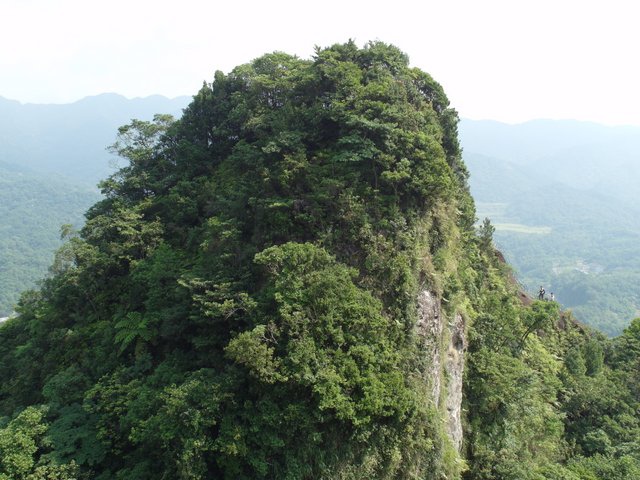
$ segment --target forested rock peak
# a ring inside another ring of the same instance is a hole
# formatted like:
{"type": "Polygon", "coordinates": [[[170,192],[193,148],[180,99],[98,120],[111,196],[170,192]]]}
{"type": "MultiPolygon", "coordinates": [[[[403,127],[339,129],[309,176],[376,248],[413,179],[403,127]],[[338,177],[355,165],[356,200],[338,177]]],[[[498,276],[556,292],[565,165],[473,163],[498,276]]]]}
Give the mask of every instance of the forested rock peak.
{"type": "MultiPolygon", "coordinates": [[[[547,302],[520,305],[504,266],[495,256],[488,227],[480,237],[474,232],[474,210],[457,139],[457,118],[440,87],[429,75],[409,66],[407,56],[396,48],[376,41],[360,49],[352,42],[318,50],[310,61],[280,53],[268,54],[203,86],[178,122],[165,115],[121,127],[113,148],[129,164],[101,184],[105,198],[90,209],[82,232],[65,231],[66,240],[40,290],[23,295],[17,316],[0,327],[0,478],[193,479],[312,479],[579,478],[575,472],[594,472],[599,468],[636,468],[622,425],[637,430],[633,396],[628,388],[604,421],[564,427],[567,410],[582,383],[622,393],[622,382],[608,379],[602,339],[590,339],[570,321],[559,322],[557,305],[547,302]],[[466,416],[460,410],[464,352],[468,355],[464,389],[466,416]],[[573,454],[600,455],[592,462],[566,463],[573,454]],[[560,359],[568,351],[573,352],[566,369],[560,359]]],[[[636,357],[613,355],[621,379],[636,357]]],[[[590,418],[587,406],[578,418],[590,418]]]]}
{"type": "MultiPolygon", "coordinates": [[[[298,208],[311,214],[319,202],[311,198],[310,189],[332,195],[341,188],[356,189],[358,193],[383,198],[387,204],[395,203],[399,208],[424,207],[425,202],[451,195],[454,181],[452,172],[463,180],[466,171],[461,163],[456,129],[457,119],[440,86],[426,73],[408,67],[407,57],[397,49],[380,43],[373,43],[363,50],[350,43],[318,51],[312,62],[280,53],[270,54],[235,69],[228,75],[217,72],[213,83],[203,87],[186,110],[182,119],[161,142],[164,160],[159,165],[154,155],[140,155],[140,147],[153,143],[155,134],[170,127],[161,120],[154,126],[132,125],[124,128],[127,135],[116,149],[133,162],[125,174],[104,185],[111,196],[136,200],[149,194],[164,194],[177,185],[182,178],[196,178],[220,170],[234,169],[246,178],[239,183],[261,188],[252,197],[283,197],[291,204],[294,196],[307,197],[298,208]],[[132,180],[139,180],[138,173],[151,181],[131,185],[132,180]]],[[[288,240],[292,232],[283,232],[288,240]]],[[[301,213],[296,219],[303,222],[301,213]]]]}

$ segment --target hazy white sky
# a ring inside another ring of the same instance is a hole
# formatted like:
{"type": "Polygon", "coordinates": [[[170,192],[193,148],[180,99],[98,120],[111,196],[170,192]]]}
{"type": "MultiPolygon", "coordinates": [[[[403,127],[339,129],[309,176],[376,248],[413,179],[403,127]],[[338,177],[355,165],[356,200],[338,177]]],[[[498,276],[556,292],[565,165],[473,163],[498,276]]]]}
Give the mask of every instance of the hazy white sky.
{"type": "Polygon", "coordinates": [[[131,97],[161,94],[170,97],[195,94],[205,80],[211,81],[215,70],[227,71],[266,52],[278,50],[309,58],[315,45],[325,46],[353,38],[361,45],[373,38],[397,45],[410,56],[411,64],[425,70],[443,85],[452,104],[465,117],[517,122],[535,118],[572,118],[610,124],[640,124],[640,69],[638,50],[640,43],[640,2],[633,0],[369,0],[365,1],[327,0],[313,2],[281,0],[240,0],[220,2],[215,0],[112,0],[97,2],[84,0],[0,0],[0,96],[25,102],[64,103],[99,93],[116,92],[131,97]]]}

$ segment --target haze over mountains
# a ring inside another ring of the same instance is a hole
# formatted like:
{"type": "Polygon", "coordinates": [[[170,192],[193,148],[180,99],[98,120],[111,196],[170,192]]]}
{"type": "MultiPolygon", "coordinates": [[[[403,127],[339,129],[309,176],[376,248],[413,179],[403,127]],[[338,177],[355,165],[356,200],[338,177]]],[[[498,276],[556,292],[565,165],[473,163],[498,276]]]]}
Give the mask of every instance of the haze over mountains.
{"type": "Polygon", "coordinates": [[[128,122],[133,118],[150,120],[155,113],[167,113],[178,117],[192,97],[179,97],[174,99],[158,96],[130,99],[117,94],[107,93],[85,98],[72,104],[24,104],[0,97],[0,161],[29,168],[34,171],[61,175],[93,185],[115,171],[108,161],[114,158],[105,148],[114,142],[118,127],[128,122]]]}
{"type": "Polygon", "coordinates": [[[168,113],[178,116],[191,97],[171,99],[159,96],[129,100],[117,94],[105,94],[81,100],[72,104],[54,105],[23,104],[0,97],[0,219],[0,318],[11,312],[20,292],[33,286],[46,272],[53,259],[53,252],[60,244],[60,225],[65,224],[82,225],[84,211],[99,199],[98,182],[114,172],[114,156],[105,148],[115,141],[118,127],[134,118],[151,119],[155,113],[168,113]]]}
{"type": "Polygon", "coordinates": [[[533,295],[541,284],[566,306],[572,308],[577,317],[609,334],[617,334],[638,312],[640,301],[640,192],[637,188],[640,177],[640,127],[609,127],[586,122],[538,120],[518,125],[508,125],[497,122],[463,120],[459,127],[466,163],[471,173],[471,186],[480,218],[489,217],[496,227],[496,241],[516,270],[520,279],[533,295]]]}
{"type": "Polygon", "coordinates": [[[547,183],[560,182],[582,190],[597,192],[626,201],[640,201],[640,192],[635,181],[640,177],[640,127],[625,126],[613,127],[587,122],[571,121],[537,120],[517,125],[510,125],[492,121],[476,121],[463,119],[460,125],[461,140],[467,153],[479,153],[515,164],[535,171],[538,180],[547,183]]]}
{"type": "MultiPolygon", "coordinates": [[[[640,127],[608,127],[587,122],[538,120],[519,125],[509,125],[491,121],[462,120],[459,129],[466,163],[471,173],[471,188],[477,203],[479,219],[489,216],[497,228],[495,239],[531,294],[542,284],[581,319],[611,334],[617,334],[637,314],[640,303],[640,210],[640,191],[636,188],[640,177],[640,127]]],[[[99,198],[97,182],[114,172],[114,156],[105,149],[116,139],[117,128],[135,118],[149,121],[157,112],[179,116],[191,97],[169,99],[158,96],[130,100],[115,94],[103,94],[66,105],[45,105],[25,104],[0,98],[0,213],[3,219],[3,234],[0,239],[0,317],[8,314],[17,300],[19,291],[31,286],[44,274],[59,243],[59,226],[65,222],[80,226],[83,212],[99,198]]]]}

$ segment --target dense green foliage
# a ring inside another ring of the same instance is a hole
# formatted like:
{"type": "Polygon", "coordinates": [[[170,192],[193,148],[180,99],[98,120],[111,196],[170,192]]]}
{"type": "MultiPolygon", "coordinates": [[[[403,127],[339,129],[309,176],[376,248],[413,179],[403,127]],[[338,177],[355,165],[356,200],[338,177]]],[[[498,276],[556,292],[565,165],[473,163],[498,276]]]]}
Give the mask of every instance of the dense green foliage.
{"type": "Polygon", "coordinates": [[[475,214],[457,141],[457,119],[440,86],[425,73],[409,67],[405,54],[378,41],[360,49],[352,42],[317,51],[309,62],[279,52],[264,56],[204,85],[178,122],[165,115],[121,127],[114,149],[130,163],[102,183],[104,198],[90,209],[83,230],[69,232],[40,290],[23,294],[16,317],[0,326],[0,474],[2,478],[225,479],[632,479],[638,472],[637,366],[640,341],[637,322],[615,343],[591,334],[549,302],[520,303],[509,273],[492,248],[492,226],[487,221],[478,236],[474,229],[475,214]],[[461,316],[467,320],[468,353],[465,380],[465,438],[461,456],[447,434],[447,409],[432,397],[435,383],[451,389],[453,380],[433,368],[432,343],[443,359],[450,344],[447,323],[461,316]],[[417,300],[425,289],[438,299],[443,338],[426,338],[417,300]]]}
{"type": "Polygon", "coordinates": [[[430,379],[419,353],[423,347],[415,333],[417,291],[422,288],[457,290],[453,251],[463,242],[472,242],[473,205],[467,191],[456,136],[457,119],[441,89],[426,73],[408,67],[404,53],[378,42],[361,49],[350,43],[319,51],[312,62],[277,53],[262,57],[203,87],[178,123],[159,115],[154,122],[134,121],[121,129],[113,149],[130,163],[102,184],[104,198],[89,210],[85,227],[63,246],[41,291],[23,296],[18,317],[3,325],[0,341],[3,354],[0,411],[9,417],[29,405],[46,404],[51,451],[42,454],[64,466],[74,460],[83,473],[100,478],[150,478],[159,471],[169,478],[360,478],[364,475],[385,478],[450,474],[461,468],[428,393],[430,379]]]}
{"type": "Polygon", "coordinates": [[[602,479],[635,479],[640,472],[639,430],[640,426],[637,365],[639,357],[630,345],[636,342],[638,320],[620,337],[612,341],[590,331],[576,322],[570,313],[559,314],[557,303],[536,301],[528,308],[523,308],[512,295],[498,289],[485,296],[485,304],[472,329],[466,376],[466,400],[468,415],[467,445],[470,468],[464,477],[470,479],[551,479],[555,480],[602,479]]]}

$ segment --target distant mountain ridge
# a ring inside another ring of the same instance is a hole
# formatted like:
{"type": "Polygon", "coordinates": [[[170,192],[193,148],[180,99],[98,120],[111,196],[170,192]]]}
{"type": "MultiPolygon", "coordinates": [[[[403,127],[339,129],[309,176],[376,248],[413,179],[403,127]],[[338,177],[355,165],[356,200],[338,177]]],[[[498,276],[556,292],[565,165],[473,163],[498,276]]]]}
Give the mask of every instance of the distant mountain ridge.
{"type": "Polygon", "coordinates": [[[594,123],[571,120],[535,120],[515,125],[511,125],[493,121],[480,121],[463,119],[459,126],[461,142],[466,153],[480,154],[508,161],[516,165],[525,166],[543,174],[550,180],[559,181],[580,189],[589,189],[630,202],[640,202],[640,192],[636,182],[640,177],[640,127],[630,126],[605,126],[594,123]]]}
{"type": "Polygon", "coordinates": [[[56,173],[93,185],[115,171],[108,165],[113,156],[105,148],[114,142],[118,127],[134,118],[149,120],[157,113],[167,113],[179,117],[191,98],[186,96],[172,99],[157,95],[141,98],[128,99],[113,92],[84,98],[71,104],[25,104],[0,97],[0,161],[29,168],[35,172],[56,173]]]}

